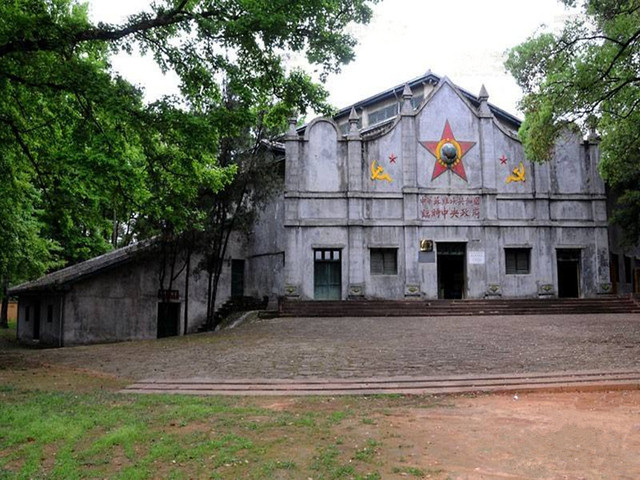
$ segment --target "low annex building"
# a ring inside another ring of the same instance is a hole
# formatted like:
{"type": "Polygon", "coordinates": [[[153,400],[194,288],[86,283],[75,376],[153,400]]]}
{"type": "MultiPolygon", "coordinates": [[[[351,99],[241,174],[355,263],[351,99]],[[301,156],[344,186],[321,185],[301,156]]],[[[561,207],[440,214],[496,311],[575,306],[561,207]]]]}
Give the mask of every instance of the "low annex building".
{"type": "MultiPolygon", "coordinates": [[[[598,139],[567,130],[549,163],[535,164],[527,160],[517,134],[521,120],[487,102],[489,96],[484,86],[477,97],[453,84],[449,79],[428,73],[341,110],[334,118],[319,118],[298,129],[293,117],[288,131],[274,149],[285,160],[282,192],[263,211],[249,236],[236,234],[225,259],[215,309],[234,296],[269,297],[271,303],[282,296],[290,300],[532,298],[589,297],[638,291],[639,251],[623,251],[609,244],[618,238],[607,222],[607,194],[597,169],[599,158],[598,139]]],[[[179,335],[197,330],[206,320],[207,281],[192,270],[187,293],[184,275],[177,277],[170,293],[158,288],[158,263],[143,245],[129,246],[14,288],[9,293],[19,297],[18,338],[56,346],[179,335]]]]}

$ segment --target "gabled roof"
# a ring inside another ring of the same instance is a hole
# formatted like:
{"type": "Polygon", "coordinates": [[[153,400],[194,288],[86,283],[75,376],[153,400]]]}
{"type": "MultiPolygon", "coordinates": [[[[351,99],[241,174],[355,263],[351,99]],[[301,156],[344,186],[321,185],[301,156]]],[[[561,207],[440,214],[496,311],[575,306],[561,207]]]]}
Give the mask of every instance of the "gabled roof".
{"type": "MultiPolygon", "coordinates": [[[[402,99],[402,93],[407,84],[412,90],[423,84],[437,85],[443,77],[434,74],[429,70],[423,75],[415,78],[409,81],[398,85],[341,109],[334,116],[334,120],[339,120],[349,115],[353,107],[357,110],[370,106],[391,98],[402,99]]],[[[517,131],[522,123],[520,119],[490,103],[489,107],[492,114],[499,120],[505,123],[517,131]]],[[[455,85],[462,95],[476,108],[480,105],[480,99],[468,91],[455,85]]],[[[483,88],[484,94],[487,90],[483,88]]]]}
{"type": "Polygon", "coordinates": [[[140,257],[141,254],[150,250],[155,244],[154,240],[152,239],[135,243],[112,251],[77,264],[58,270],[33,281],[22,284],[9,289],[9,295],[14,296],[45,291],[57,291],[64,290],[72,284],[106,270],[120,266],[140,257]]]}

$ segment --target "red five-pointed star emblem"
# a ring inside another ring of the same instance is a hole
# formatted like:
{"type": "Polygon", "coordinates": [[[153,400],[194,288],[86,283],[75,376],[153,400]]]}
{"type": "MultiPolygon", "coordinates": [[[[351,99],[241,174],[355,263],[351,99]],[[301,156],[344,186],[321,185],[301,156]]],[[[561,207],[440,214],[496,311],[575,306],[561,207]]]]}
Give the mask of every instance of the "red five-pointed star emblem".
{"type": "Polygon", "coordinates": [[[424,141],[419,143],[435,156],[436,161],[432,175],[432,181],[446,171],[449,170],[467,182],[466,173],[462,162],[462,158],[477,142],[461,141],[456,140],[447,119],[440,141],[424,141]]]}

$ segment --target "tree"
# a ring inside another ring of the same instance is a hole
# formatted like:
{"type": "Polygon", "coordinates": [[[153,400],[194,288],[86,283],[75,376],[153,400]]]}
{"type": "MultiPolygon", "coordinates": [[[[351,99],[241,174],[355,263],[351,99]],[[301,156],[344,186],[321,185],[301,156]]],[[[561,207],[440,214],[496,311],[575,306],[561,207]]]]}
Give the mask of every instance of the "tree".
{"type": "MultiPolygon", "coordinates": [[[[270,137],[268,128],[260,117],[250,132],[246,130],[221,138],[220,147],[220,164],[233,166],[237,169],[229,188],[204,191],[201,197],[201,206],[206,211],[204,228],[202,234],[198,236],[197,251],[203,255],[197,269],[206,271],[208,275],[207,314],[206,326],[211,329],[215,328],[214,317],[218,287],[224,261],[231,236],[235,233],[246,234],[250,232],[259,213],[278,191],[282,184],[281,162],[265,144],[270,137]]],[[[234,101],[230,99],[228,104],[233,105],[234,101]]]]}
{"type": "Polygon", "coordinates": [[[10,282],[17,282],[41,275],[47,269],[56,265],[52,255],[59,247],[53,242],[48,241],[40,236],[41,225],[36,218],[33,206],[38,193],[29,183],[25,175],[16,169],[10,157],[0,156],[0,297],[1,301],[0,312],[0,328],[8,328],[8,300],[7,292],[10,282]]]}
{"type": "Polygon", "coordinates": [[[624,228],[627,242],[635,244],[640,238],[640,138],[637,134],[640,129],[640,0],[561,0],[568,6],[580,8],[580,16],[566,23],[560,34],[542,33],[532,37],[510,51],[505,65],[526,93],[520,105],[526,116],[520,131],[527,157],[536,161],[548,161],[553,151],[554,142],[569,123],[593,134],[597,132],[602,138],[601,146],[602,158],[600,170],[609,187],[618,197],[618,203],[612,219],[624,228]]]}
{"type": "Polygon", "coordinates": [[[321,80],[353,58],[354,39],[345,29],[352,22],[366,23],[371,15],[370,5],[379,0],[189,0],[158,0],[151,11],[132,15],[123,25],[91,24],[86,7],[75,0],[26,0],[0,3],[0,158],[11,162],[11,170],[29,186],[30,195],[7,197],[5,209],[27,212],[29,230],[39,242],[2,245],[9,283],[26,277],[16,270],[21,248],[45,247],[49,258],[29,273],[33,276],[57,262],[75,263],[117,246],[158,233],[158,229],[177,235],[202,215],[194,202],[198,191],[219,188],[228,183],[229,168],[217,168],[222,138],[233,138],[240,132],[250,132],[258,117],[271,127],[284,126],[286,117],[293,109],[303,112],[312,105],[317,111],[327,111],[326,90],[301,69],[288,68],[288,55],[302,53],[311,64],[319,66],[321,80]],[[165,70],[173,70],[180,76],[180,96],[144,105],[140,91],[110,71],[109,54],[118,50],[131,50],[136,44],[165,70]],[[228,108],[224,95],[232,89],[238,108],[228,108]],[[202,136],[189,135],[191,127],[202,136]]]}

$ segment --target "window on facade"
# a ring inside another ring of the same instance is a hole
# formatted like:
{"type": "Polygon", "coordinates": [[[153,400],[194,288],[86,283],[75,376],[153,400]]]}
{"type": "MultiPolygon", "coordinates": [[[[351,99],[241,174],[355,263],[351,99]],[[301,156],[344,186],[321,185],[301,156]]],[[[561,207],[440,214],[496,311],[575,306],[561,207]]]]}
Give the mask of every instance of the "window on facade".
{"type": "Polygon", "coordinates": [[[397,248],[376,248],[370,250],[370,257],[371,275],[397,275],[397,248]]]}
{"type": "Polygon", "coordinates": [[[625,278],[625,283],[632,283],[632,272],[631,261],[631,257],[625,256],[624,257],[625,278]]]}
{"type": "Polygon", "coordinates": [[[505,251],[506,274],[530,274],[530,248],[506,248],[505,251]]]}
{"type": "Polygon", "coordinates": [[[411,103],[414,110],[418,108],[422,102],[424,98],[425,97],[421,94],[422,95],[417,95],[413,97],[412,96],[411,103]]]}
{"type": "Polygon", "coordinates": [[[317,261],[341,261],[341,251],[338,249],[315,249],[314,252],[314,259],[317,261]]]}
{"type": "Polygon", "coordinates": [[[393,104],[374,111],[368,114],[369,126],[383,121],[387,119],[395,116],[398,112],[398,103],[393,104]]]}

